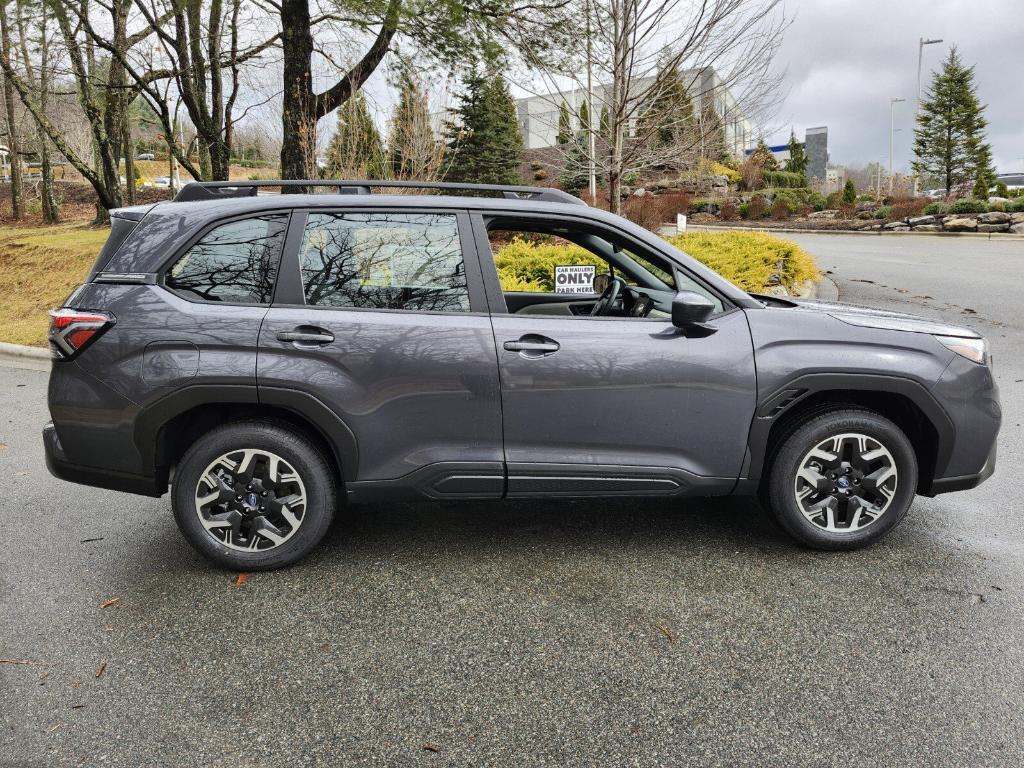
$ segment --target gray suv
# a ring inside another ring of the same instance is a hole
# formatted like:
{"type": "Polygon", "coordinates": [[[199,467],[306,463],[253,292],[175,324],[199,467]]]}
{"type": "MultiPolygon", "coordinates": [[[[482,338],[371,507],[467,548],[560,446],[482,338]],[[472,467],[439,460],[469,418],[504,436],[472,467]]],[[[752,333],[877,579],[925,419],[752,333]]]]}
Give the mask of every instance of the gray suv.
{"type": "Polygon", "coordinates": [[[559,191],[524,187],[333,181],[188,184],[173,202],[112,211],[112,231],[87,279],[51,317],[52,369],[44,444],[51,473],[74,482],[157,497],[169,490],[179,529],[200,552],[220,565],[243,570],[274,568],[293,562],[318,545],[342,502],[614,496],[684,497],[738,494],[760,496],[782,528],[806,546],[846,550],[878,539],[901,520],[915,497],[972,488],[993,473],[1000,407],[986,341],[970,330],[889,312],[747,294],[652,233],[559,191]],[[538,281],[510,277],[502,251],[525,243],[538,248],[561,242],[576,258],[538,281]],[[450,194],[370,194],[388,187],[440,189],[450,194]]]}

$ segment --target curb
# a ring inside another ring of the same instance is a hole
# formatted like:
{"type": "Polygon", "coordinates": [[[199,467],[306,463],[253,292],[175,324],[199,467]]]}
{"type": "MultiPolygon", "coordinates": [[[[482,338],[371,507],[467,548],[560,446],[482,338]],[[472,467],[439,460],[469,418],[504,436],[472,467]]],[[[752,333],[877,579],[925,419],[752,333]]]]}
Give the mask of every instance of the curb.
{"type": "Polygon", "coordinates": [[[21,367],[39,370],[49,370],[51,363],[51,356],[48,349],[44,348],[0,342],[0,363],[12,367],[21,367]]]}
{"type": "Polygon", "coordinates": [[[814,287],[811,293],[807,298],[825,302],[835,302],[839,300],[839,290],[838,286],[832,279],[827,276],[823,275],[821,279],[814,283],[814,287]]]}
{"type": "MultiPolygon", "coordinates": [[[[1012,233],[939,232],[892,231],[870,230],[803,229],[799,228],[778,228],[692,224],[687,224],[687,230],[730,231],[748,231],[769,233],[831,235],[839,235],[884,236],[958,237],[1004,241],[1024,241],[1024,235],[1012,233]]],[[[665,227],[675,229],[675,224],[666,224],[665,227]]]]}

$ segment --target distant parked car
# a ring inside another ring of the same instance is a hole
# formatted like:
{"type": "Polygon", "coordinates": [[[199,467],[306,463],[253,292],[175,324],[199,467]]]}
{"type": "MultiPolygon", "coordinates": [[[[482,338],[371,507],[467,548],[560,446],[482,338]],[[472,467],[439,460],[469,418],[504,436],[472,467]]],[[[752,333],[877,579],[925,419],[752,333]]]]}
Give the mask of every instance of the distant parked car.
{"type": "Polygon", "coordinates": [[[159,188],[169,188],[171,185],[171,178],[167,176],[161,176],[153,179],[153,186],[159,188]]]}
{"type": "Polygon", "coordinates": [[[150,161],[155,160],[155,155],[152,153],[142,153],[136,156],[136,160],[141,160],[150,161]]]}

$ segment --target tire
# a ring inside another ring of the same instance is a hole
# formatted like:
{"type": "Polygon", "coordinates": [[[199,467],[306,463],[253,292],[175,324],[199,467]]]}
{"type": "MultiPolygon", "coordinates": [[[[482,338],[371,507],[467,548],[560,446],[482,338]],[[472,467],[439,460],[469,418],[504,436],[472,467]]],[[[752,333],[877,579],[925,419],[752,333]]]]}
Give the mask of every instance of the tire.
{"type": "Polygon", "coordinates": [[[320,542],[332,522],[337,502],[336,476],[324,456],[309,440],[284,425],[257,421],[243,421],[218,426],[196,441],[186,452],[177,466],[172,489],[172,505],[178,528],[197,551],[220,567],[242,571],[270,570],[290,565],[305,556],[320,542]]]}
{"type": "Polygon", "coordinates": [[[908,510],[916,493],[918,474],[916,457],[909,439],[892,421],[874,412],[852,407],[841,407],[813,415],[784,438],[771,463],[767,485],[767,500],[771,513],[782,528],[801,544],[820,550],[848,550],[865,546],[879,539],[900,522],[908,510]]]}

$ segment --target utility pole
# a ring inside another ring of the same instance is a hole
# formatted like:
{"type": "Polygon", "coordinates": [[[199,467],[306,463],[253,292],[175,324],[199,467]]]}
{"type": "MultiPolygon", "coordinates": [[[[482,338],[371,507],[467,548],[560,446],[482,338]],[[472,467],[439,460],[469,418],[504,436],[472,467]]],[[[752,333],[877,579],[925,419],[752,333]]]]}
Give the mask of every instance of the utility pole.
{"type": "MultiPolygon", "coordinates": [[[[926,39],[920,36],[919,41],[917,76],[917,95],[915,117],[915,123],[920,113],[922,90],[922,70],[923,50],[924,46],[934,44],[942,43],[943,39],[926,39]]],[[[915,197],[919,194],[919,177],[915,173],[914,182],[913,193],[915,197]]]]}
{"type": "Polygon", "coordinates": [[[596,168],[596,147],[595,134],[593,129],[594,115],[594,108],[592,74],[592,46],[590,0],[585,3],[586,23],[587,93],[587,113],[588,123],[586,127],[588,139],[588,168],[589,190],[592,205],[596,205],[597,201],[596,168]]]}
{"type": "Polygon", "coordinates": [[[896,103],[905,102],[905,98],[894,97],[890,99],[890,123],[889,146],[889,194],[891,195],[893,191],[893,148],[894,126],[894,106],[896,103]]]}

